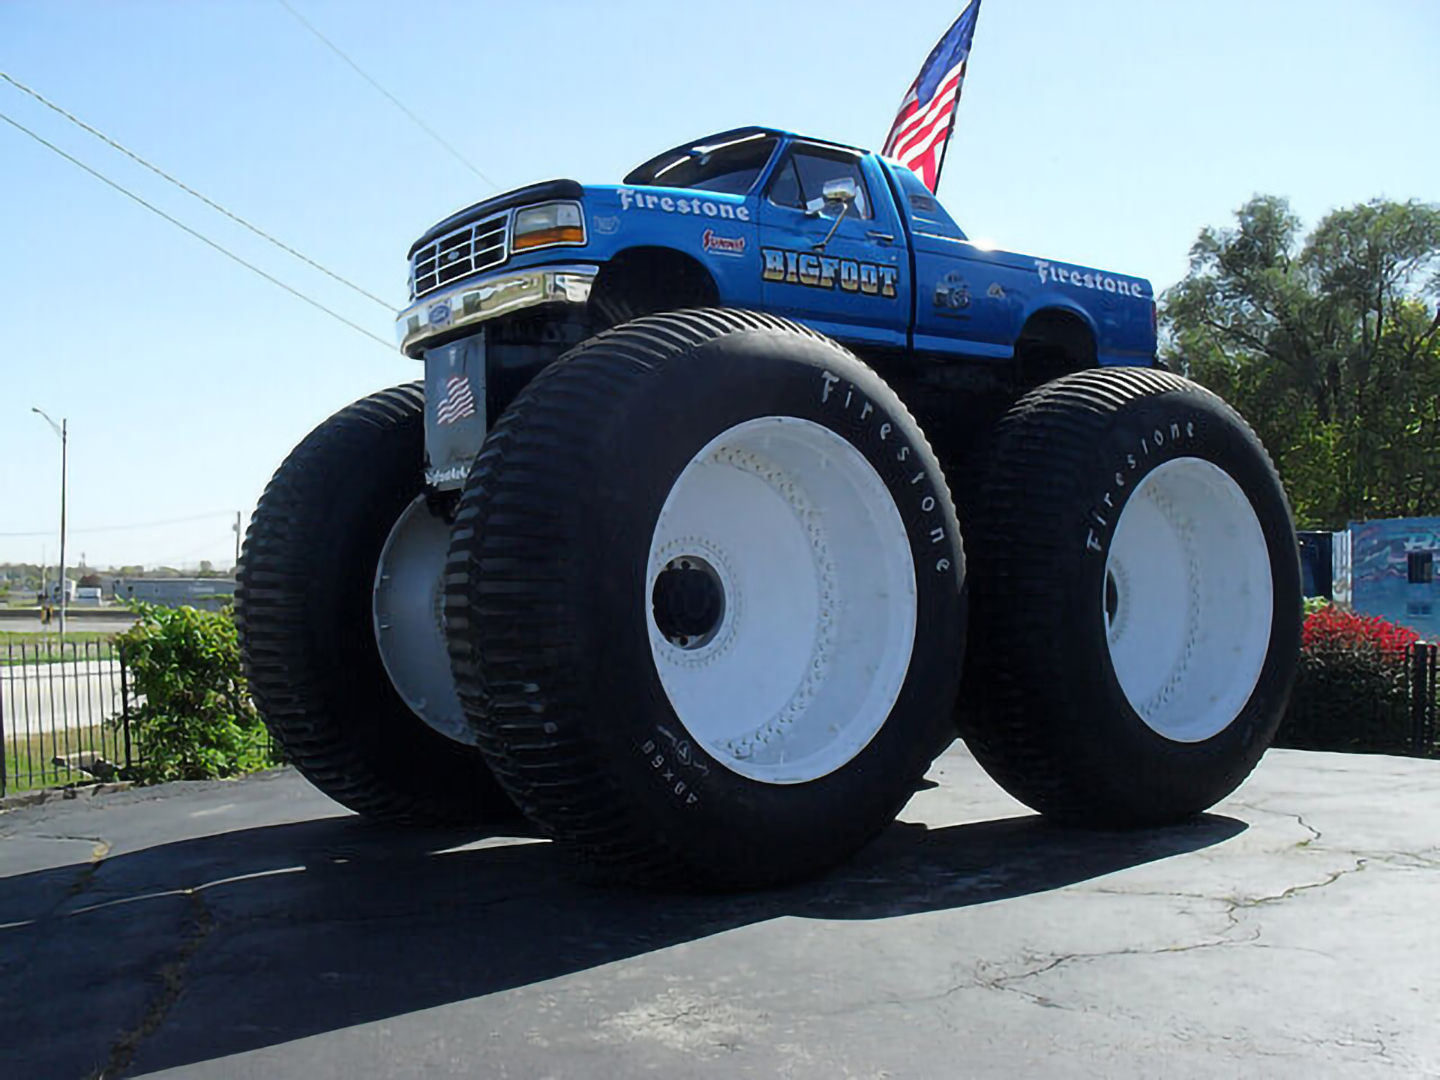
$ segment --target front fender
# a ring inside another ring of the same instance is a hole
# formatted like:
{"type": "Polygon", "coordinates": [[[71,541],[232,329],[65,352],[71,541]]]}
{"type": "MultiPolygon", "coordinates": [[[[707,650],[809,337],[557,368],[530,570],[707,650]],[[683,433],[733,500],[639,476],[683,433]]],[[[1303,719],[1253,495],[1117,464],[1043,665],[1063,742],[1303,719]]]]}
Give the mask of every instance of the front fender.
{"type": "Polygon", "coordinates": [[[685,254],[704,267],[715,282],[722,305],[753,307],[760,303],[761,265],[757,224],[758,202],[757,198],[683,189],[617,186],[587,188],[584,203],[590,240],[586,256],[602,263],[635,248],[664,248],[685,254]]]}

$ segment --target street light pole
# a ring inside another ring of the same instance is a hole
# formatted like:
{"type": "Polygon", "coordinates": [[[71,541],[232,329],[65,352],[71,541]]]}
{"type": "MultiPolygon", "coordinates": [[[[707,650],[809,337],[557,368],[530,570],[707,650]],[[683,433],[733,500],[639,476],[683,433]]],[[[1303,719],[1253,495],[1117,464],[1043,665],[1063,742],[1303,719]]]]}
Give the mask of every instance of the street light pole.
{"type": "Polygon", "coordinates": [[[32,411],[42,416],[60,438],[62,443],[62,470],[60,536],[60,558],[58,572],[58,582],[60,594],[59,633],[63,640],[66,626],[67,593],[65,575],[66,517],[67,499],[68,449],[68,419],[64,417],[59,425],[41,409],[32,407],[32,411]]]}

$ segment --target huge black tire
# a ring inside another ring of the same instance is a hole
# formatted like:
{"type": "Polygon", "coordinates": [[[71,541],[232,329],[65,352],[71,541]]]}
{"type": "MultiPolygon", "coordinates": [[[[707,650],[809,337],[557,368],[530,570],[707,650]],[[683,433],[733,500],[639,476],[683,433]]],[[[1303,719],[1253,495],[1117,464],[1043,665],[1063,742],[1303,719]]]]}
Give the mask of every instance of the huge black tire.
{"type": "Polygon", "coordinates": [[[238,577],[236,610],[247,677],[258,708],[291,762],[320,790],[351,810],[394,824],[475,824],[517,816],[475,746],[449,739],[417,717],[397,692],[379,655],[372,606],[377,566],[391,529],[422,492],[424,397],[419,383],[375,393],[340,411],[311,432],[280,466],[261,498],[247,534],[238,577]]]}
{"type": "Polygon", "coordinates": [[[471,472],[452,534],[446,613],[456,680],[495,775],[540,829],[630,880],[694,890],[761,886],[812,876],[849,855],[895,818],[937,753],[955,737],[949,718],[959,679],[965,624],[963,556],[954,512],[938,463],[903,405],[877,375],[838,345],[792,323],[759,314],[709,310],[648,317],[597,336],[537,377],[499,420],[471,472]]]}
{"type": "Polygon", "coordinates": [[[976,632],[971,638],[959,710],[961,733],[982,765],[1011,794],[1038,811],[1075,822],[1110,826],[1160,824],[1202,812],[1234,790],[1256,766],[1281,720],[1295,672],[1301,621],[1300,572],[1295,534],[1283,488],[1263,447],[1239,415],[1214,395],[1181,377],[1153,370],[1101,368],[1057,379],[1025,396],[999,426],[973,516],[966,520],[976,632]]]}

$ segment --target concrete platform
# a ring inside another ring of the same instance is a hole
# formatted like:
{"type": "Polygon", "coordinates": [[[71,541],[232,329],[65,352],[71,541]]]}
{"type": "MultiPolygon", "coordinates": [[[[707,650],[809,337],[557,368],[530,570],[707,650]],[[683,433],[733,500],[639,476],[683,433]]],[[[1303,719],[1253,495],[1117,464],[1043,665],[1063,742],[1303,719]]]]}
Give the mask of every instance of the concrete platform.
{"type": "Polygon", "coordinates": [[[0,815],[0,1075],[11,1080],[129,1076],[245,1078],[307,1077],[665,1078],[1276,1077],[1440,1075],[1440,763],[1274,751],[1238,796],[1190,827],[1128,834],[1067,832],[1044,824],[1005,797],[959,748],[944,756],[896,826],[856,861],[822,882],[783,892],[720,899],[656,897],[591,884],[545,842],[379,829],[341,812],[287,770],[234,783],[178,785],[47,804],[0,815]]]}

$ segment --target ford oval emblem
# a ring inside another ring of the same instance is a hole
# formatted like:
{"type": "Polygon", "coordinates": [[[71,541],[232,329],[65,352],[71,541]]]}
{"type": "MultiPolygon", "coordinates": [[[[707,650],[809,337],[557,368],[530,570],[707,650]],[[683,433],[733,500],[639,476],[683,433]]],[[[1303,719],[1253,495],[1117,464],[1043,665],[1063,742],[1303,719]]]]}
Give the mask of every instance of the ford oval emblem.
{"type": "Polygon", "coordinates": [[[428,320],[431,326],[438,327],[450,324],[452,313],[449,303],[444,300],[428,307],[428,320]]]}

